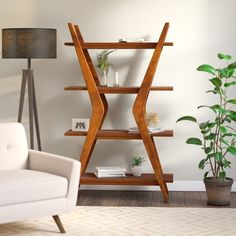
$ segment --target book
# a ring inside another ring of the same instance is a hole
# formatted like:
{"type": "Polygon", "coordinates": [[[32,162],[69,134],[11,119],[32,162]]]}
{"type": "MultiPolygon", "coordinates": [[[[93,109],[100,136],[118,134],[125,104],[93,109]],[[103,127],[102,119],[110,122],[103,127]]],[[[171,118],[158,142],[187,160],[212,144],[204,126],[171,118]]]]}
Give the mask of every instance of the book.
{"type": "MultiPolygon", "coordinates": [[[[159,126],[160,127],[148,127],[149,134],[150,133],[160,132],[163,131],[163,128],[159,126]]],[[[138,127],[133,127],[129,128],[129,133],[139,133],[139,131],[138,127]]]]}
{"type": "Polygon", "coordinates": [[[99,178],[114,177],[125,177],[126,175],[125,176],[126,169],[122,167],[96,167],[94,172],[95,176],[99,178]]]}
{"type": "Polygon", "coordinates": [[[111,167],[96,167],[95,170],[99,172],[126,172],[126,169],[122,167],[113,167],[109,166],[111,167]]]}
{"type": "Polygon", "coordinates": [[[96,170],[94,173],[97,178],[104,178],[119,177],[126,177],[126,174],[124,172],[116,173],[98,173],[96,170]]]}

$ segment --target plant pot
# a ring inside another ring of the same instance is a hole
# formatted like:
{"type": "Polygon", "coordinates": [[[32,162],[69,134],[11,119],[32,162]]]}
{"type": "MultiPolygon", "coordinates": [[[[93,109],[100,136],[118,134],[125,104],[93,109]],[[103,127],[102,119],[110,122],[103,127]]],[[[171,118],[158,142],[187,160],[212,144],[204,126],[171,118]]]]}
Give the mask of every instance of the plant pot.
{"type": "Polygon", "coordinates": [[[142,175],[142,167],[140,166],[135,166],[131,168],[133,169],[132,170],[133,176],[137,176],[137,177],[142,175]]]}
{"type": "Polygon", "coordinates": [[[233,179],[229,178],[227,178],[223,181],[216,179],[213,177],[209,177],[205,179],[204,178],[204,182],[206,189],[208,199],[207,204],[211,205],[220,206],[225,206],[230,204],[231,188],[233,183],[233,179]]]}

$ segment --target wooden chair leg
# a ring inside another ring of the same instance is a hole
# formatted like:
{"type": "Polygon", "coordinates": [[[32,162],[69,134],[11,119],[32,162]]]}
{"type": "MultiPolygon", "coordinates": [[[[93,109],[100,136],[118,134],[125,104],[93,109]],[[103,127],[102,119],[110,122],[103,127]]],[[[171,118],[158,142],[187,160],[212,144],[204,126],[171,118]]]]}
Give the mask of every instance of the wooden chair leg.
{"type": "Polygon", "coordinates": [[[53,218],[59,229],[61,233],[65,233],[65,230],[60,219],[58,215],[54,215],[53,218]]]}

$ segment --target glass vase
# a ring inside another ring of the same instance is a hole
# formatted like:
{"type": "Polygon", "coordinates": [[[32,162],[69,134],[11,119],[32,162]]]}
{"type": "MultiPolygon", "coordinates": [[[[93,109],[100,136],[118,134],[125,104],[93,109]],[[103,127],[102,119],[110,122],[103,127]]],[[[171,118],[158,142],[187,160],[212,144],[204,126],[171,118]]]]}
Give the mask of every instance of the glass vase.
{"type": "Polygon", "coordinates": [[[101,71],[100,80],[100,86],[107,86],[108,85],[108,81],[109,67],[107,68],[106,69],[101,71]]]}

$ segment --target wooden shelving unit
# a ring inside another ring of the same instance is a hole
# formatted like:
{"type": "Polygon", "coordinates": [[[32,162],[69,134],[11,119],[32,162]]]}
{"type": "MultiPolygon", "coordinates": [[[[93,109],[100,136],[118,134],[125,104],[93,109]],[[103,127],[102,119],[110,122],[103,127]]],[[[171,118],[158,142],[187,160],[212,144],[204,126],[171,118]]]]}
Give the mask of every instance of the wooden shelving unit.
{"type": "Polygon", "coordinates": [[[92,109],[92,115],[90,120],[90,124],[88,132],[77,132],[70,130],[66,131],[64,136],[86,136],[80,159],[82,165],[81,174],[81,180],[80,184],[105,185],[159,185],[163,195],[164,202],[168,202],[168,189],[166,183],[173,183],[173,174],[164,174],[162,168],[154,140],[155,137],[173,137],[173,130],[165,130],[161,132],[149,133],[145,120],[146,104],[149,92],[154,91],[173,91],[173,86],[152,86],[153,79],[156,71],[162,50],[164,46],[173,46],[173,42],[164,42],[169,28],[169,24],[165,23],[158,41],[156,42],[128,43],[102,42],[84,42],[78,26],[68,23],[73,42],[66,42],[65,45],[74,47],[76,52],[77,56],[85,82],[86,86],[69,86],[64,89],[68,91],[87,91],[90,98],[92,109]],[[155,174],[144,174],[140,177],[135,177],[129,174],[125,177],[119,178],[98,178],[92,173],[86,173],[86,169],[92,154],[94,148],[98,139],[121,140],[142,140],[153,168],[155,174]],[[154,51],[145,75],[142,83],[140,87],[104,87],[100,86],[99,80],[89,54],[88,49],[154,49],[154,51]],[[133,114],[140,133],[129,133],[128,130],[115,130],[101,129],[108,110],[108,104],[106,98],[106,94],[137,94],[133,107],[133,114]]]}

